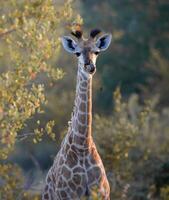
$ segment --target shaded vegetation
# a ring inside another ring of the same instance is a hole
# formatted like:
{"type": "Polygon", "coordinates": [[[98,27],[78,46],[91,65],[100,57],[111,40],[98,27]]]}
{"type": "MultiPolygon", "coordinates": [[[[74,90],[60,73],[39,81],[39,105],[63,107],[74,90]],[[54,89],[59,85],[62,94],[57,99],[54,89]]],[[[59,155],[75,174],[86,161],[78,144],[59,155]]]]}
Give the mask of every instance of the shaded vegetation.
{"type": "Polygon", "coordinates": [[[168,109],[164,109],[162,113],[156,112],[155,107],[157,102],[155,98],[147,102],[142,107],[138,102],[138,95],[132,95],[126,103],[122,101],[119,89],[117,89],[114,94],[114,100],[115,104],[113,114],[109,117],[100,116],[96,115],[94,125],[94,135],[100,152],[107,169],[108,174],[112,187],[112,199],[133,199],[131,200],[140,199],[162,199],[163,196],[169,183],[169,158],[168,153],[169,137],[168,133],[169,127],[169,113],[168,109]]]}

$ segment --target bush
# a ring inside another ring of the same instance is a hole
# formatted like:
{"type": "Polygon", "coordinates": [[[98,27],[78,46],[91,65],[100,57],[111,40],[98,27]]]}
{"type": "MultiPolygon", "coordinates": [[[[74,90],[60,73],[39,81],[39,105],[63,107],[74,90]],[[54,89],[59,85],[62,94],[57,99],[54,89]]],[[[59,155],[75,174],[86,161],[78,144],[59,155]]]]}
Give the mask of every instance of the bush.
{"type": "Polygon", "coordinates": [[[137,95],[132,95],[127,102],[123,103],[119,88],[114,93],[114,109],[112,114],[110,117],[100,116],[96,115],[94,123],[94,136],[100,153],[107,171],[108,178],[111,184],[111,199],[129,199],[133,200],[140,199],[153,199],[156,197],[161,198],[165,195],[167,195],[167,191],[163,187],[169,184],[166,172],[162,172],[162,167],[169,159],[168,154],[169,136],[168,132],[169,128],[169,112],[166,107],[161,113],[156,111],[155,107],[158,101],[155,97],[151,101],[147,101],[144,105],[139,104],[137,95]],[[161,188],[161,194],[156,192],[161,188]],[[157,184],[157,180],[160,181],[160,185],[157,184]]]}

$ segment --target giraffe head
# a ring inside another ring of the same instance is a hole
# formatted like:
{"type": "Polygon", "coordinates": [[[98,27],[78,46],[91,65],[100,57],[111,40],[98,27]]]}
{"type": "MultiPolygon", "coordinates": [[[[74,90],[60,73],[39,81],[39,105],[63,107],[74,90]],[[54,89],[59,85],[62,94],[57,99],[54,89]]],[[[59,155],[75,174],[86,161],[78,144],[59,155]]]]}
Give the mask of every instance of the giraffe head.
{"type": "Polygon", "coordinates": [[[72,32],[72,35],[76,37],[76,40],[75,40],[69,36],[63,36],[61,40],[62,42],[62,44],[65,50],[76,55],[77,56],[80,69],[81,70],[85,72],[87,74],[93,75],[95,73],[96,69],[96,60],[98,56],[99,53],[106,50],[109,46],[111,42],[112,36],[111,34],[101,34],[101,31],[97,29],[90,31],[90,36],[88,39],[84,39],[82,35],[82,31],[78,31],[72,32]],[[101,35],[98,37],[96,36],[101,35]]]}

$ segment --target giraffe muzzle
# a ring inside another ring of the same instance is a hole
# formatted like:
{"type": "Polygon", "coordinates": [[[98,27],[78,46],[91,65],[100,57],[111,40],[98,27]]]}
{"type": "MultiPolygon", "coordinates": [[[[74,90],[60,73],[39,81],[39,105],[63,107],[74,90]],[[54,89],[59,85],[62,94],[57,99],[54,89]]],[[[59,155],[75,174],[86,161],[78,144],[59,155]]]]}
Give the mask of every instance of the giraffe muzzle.
{"type": "Polygon", "coordinates": [[[96,66],[95,65],[91,63],[92,64],[85,64],[85,69],[88,73],[93,74],[96,72],[96,66]]]}

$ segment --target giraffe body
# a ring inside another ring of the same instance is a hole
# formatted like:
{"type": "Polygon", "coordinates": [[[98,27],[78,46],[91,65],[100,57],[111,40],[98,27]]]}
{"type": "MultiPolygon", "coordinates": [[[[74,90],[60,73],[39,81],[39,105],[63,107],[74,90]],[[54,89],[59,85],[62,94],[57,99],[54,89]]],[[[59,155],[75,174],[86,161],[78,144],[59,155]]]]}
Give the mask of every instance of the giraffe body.
{"type": "MultiPolygon", "coordinates": [[[[94,45],[94,43],[90,46],[87,42],[83,42],[83,51],[81,50],[83,57],[79,58],[79,63],[78,68],[76,90],[75,104],[74,109],[69,127],[68,132],[63,141],[60,150],[55,158],[53,165],[50,169],[47,175],[46,179],[46,183],[42,197],[42,200],[79,200],[84,198],[82,197],[87,197],[87,199],[90,199],[92,189],[96,188],[100,196],[100,199],[109,200],[110,189],[102,161],[98,153],[92,137],[92,131],[91,127],[92,123],[92,76],[95,71],[95,67],[93,71],[95,64],[90,62],[96,60],[96,55],[90,54],[94,45]],[[85,70],[83,69],[86,64],[85,70]],[[91,66],[88,66],[89,62],[91,66]],[[92,72],[91,74],[87,72],[92,72]]],[[[68,38],[68,39],[70,43],[70,38],[68,38]]]]}
{"type": "Polygon", "coordinates": [[[44,197],[45,200],[78,200],[85,196],[89,197],[91,193],[91,188],[96,187],[100,193],[102,199],[107,200],[109,199],[109,193],[110,191],[109,186],[103,166],[101,160],[94,144],[93,145],[90,150],[82,151],[78,149],[73,149],[66,151],[70,147],[65,144],[56,157],[53,165],[49,172],[46,180],[47,184],[45,188],[44,197]],[[60,166],[56,170],[55,166],[60,166]],[[97,162],[96,160],[97,157],[97,162]]]}

